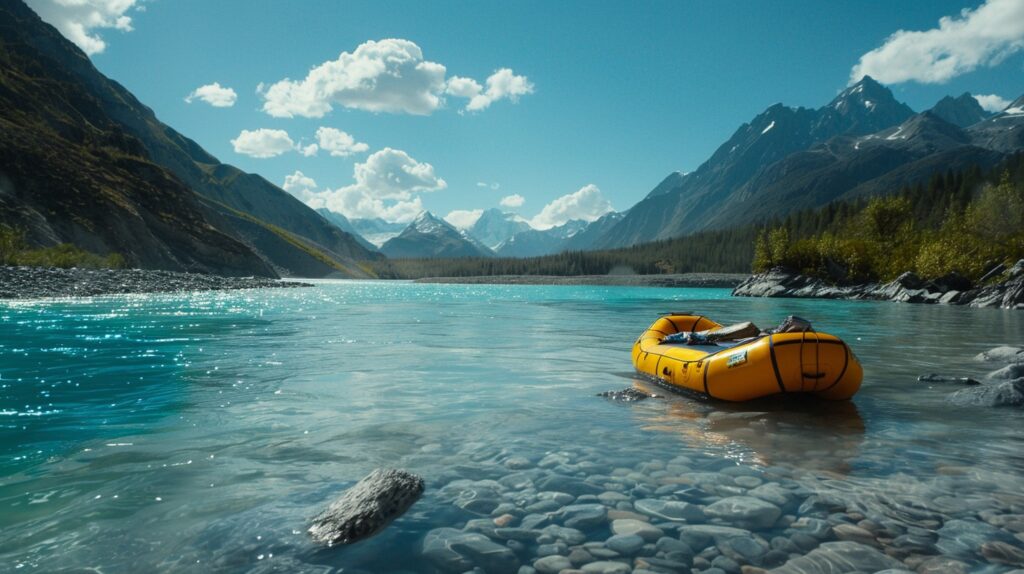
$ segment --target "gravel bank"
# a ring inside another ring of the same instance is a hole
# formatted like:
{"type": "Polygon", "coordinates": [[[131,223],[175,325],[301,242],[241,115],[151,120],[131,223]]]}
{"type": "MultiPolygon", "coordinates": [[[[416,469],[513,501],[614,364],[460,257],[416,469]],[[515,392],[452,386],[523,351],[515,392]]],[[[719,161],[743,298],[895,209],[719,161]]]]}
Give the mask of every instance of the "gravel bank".
{"type": "Polygon", "coordinates": [[[310,284],[255,277],[228,277],[200,274],[138,269],[71,269],[28,267],[0,267],[0,299],[30,299],[60,297],[91,296],[109,294],[145,293],[242,289],[276,287],[304,287],[310,284]]]}
{"type": "Polygon", "coordinates": [[[648,275],[595,275],[573,276],[521,275],[456,277],[432,277],[417,279],[417,283],[489,284],[563,285],[599,285],[653,287],[715,287],[734,288],[750,276],[746,274],[732,273],[687,273],[682,274],[648,275]]]}

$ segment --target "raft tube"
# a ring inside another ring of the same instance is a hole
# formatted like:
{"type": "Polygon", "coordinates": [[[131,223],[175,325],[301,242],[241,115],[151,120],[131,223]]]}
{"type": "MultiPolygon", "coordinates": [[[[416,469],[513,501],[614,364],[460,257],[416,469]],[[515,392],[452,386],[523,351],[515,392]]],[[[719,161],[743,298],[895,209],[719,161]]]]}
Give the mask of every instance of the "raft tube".
{"type": "Polygon", "coordinates": [[[779,394],[803,393],[831,400],[845,400],[851,398],[861,386],[863,371],[858,359],[843,340],[826,333],[811,331],[763,335],[741,341],[708,345],[690,345],[678,343],[661,343],[665,337],[674,333],[713,330],[723,326],[705,317],[691,314],[668,314],[661,317],[636,340],[632,352],[633,364],[639,372],[654,378],[666,386],[696,392],[714,399],[729,401],[746,401],[779,394]]]}

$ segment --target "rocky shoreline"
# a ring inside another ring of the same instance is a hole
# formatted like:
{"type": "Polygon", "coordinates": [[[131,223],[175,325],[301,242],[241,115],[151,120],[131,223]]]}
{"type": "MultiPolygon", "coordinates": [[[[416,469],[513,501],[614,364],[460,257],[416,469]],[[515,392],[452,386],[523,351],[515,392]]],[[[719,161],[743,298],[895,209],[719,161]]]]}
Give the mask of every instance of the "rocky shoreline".
{"type": "Polygon", "coordinates": [[[591,275],[569,276],[534,275],[511,275],[452,277],[431,277],[416,279],[416,283],[462,284],[570,285],[632,286],[643,287],[668,287],[672,288],[685,287],[731,288],[741,284],[749,275],[734,273],[686,273],[684,274],[638,275],[633,274],[617,275],[591,275]]]}
{"type": "Polygon", "coordinates": [[[310,285],[305,283],[258,277],[228,277],[202,274],[140,269],[100,269],[21,267],[0,267],[0,299],[32,299],[62,297],[78,297],[114,294],[155,293],[195,291],[249,289],[274,287],[278,288],[305,287],[310,285]]]}
{"type": "Polygon", "coordinates": [[[733,296],[756,297],[776,297],[869,300],[884,300],[913,303],[931,303],[1012,309],[1024,309],[1024,259],[1008,269],[1000,269],[997,274],[988,274],[995,282],[977,286],[965,278],[954,274],[935,280],[924,280],[910,271],[887,283],[870,283],[846,285],[834,285],[819,279],[799,274],[783,268],[775,268],[767,272],[751,276],[733,289],[733,296]]]}

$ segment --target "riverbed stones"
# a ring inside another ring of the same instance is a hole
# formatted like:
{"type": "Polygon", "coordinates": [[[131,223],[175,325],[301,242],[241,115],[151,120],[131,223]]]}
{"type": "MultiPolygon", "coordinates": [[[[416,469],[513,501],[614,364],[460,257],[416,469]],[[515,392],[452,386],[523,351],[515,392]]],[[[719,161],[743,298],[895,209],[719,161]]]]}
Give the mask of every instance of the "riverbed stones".
{"type": "Polygon", "coordinates": [[[597,486],[573,477],[557,474],[552,474],[540,480],[537,484],[538,489],[542,490],[563,492],[571,495],[577,497],[584,495],[596,495],[602,493],[604,490],[597,486]]]}
{"type": "Polygon", "coordinates": [[[464,572],[478,566],[486,571],[501,574],[512,574],[517,572],[520,566],[519,560],[510,548],[496,543],[483,534],[461,531],[451,528],[440,528],[429,531],[424,539],[422,554],[437,567],[446,572],[464,572]]]}
{"type": "Polygon", "coordinates": [[[584,565],[581,569],[584,574],[629,574],[632,570],[629,565],[620,562],[608,561],[597,561],[584,565]]]}
{"type": "Polygon", "coordinates": [[[642,499],[634,502],[634,508],[638,511],[651,517],[663,520],[674,521],[686,521],[693,522],[702,520],[706,517],[704,511],[696,505],[685,502],[659,499],[642,499]]]}
{"type": "Polygon", "coordinates": [[[774,574],[805,574],[861,572],[876,572],[887,569],[903,569],[903,564],[871,547],[849,541],[825,542],[807,555],[788,560],[784,565],[769,571],[774,574]]]}
{"type": "Polygon", "coordinates": [[[404,513],[417,501],[424,491],[424,482],[421,477],[399,469],[376,469],[350,488],[339,498],[313,519],[308,531],[316,542],[330,546],[342,544],[350,544],[374,535],[404,513]]]}
{"type": "Polygon", "coordinates": [[[1001,541],[990,541],[982,544],[980,548],[981,555],[987,560],[992,563],[1024,567],[1024,549],[1001,541]]]}
{"type": "Polygon", "coordinates": [[[586,535],[578,529],[556,525],[551,525],[544,528],[542,532],[545,534],[562,541],[571,546],[582,544],[586,541],[586,535]]]}
{"type": "Polygon", "coordinates": [[[655,542],[665,534],[663,530],[643,521],[632,519],[618,519],[611,522],[611,529],[613,533],[623,535],[635,535],[649,542],[655,542]]]}
{"type": "Polygon", "coordinates": [[[946,522],[937,532],[939,537],[936,547],[945,555],[966,559],[970,558],[980,552],[982,544],[989,542],[1002,542],[1010,544],[1019,543],[1008,533],[987,523],[975,520],[954,519],[946,522]]]}
{"type": "Polygon", "coordinates": [[[762,499],[749,496],[735,496],[725,498],[707,506],[703,511],[708,517],[717,518],[731,524],[754,529],[764,529],[772,526],[781,515],[781,509],[773,504],[762,499]]]}
{"type": "Polygon", "coordinates": [[[558,555],[551,555],[540,558],[533,563],[533,567],[539,574],[557,574],[563,570],[571,569],[574,565],[567,557],[558,555]]]}
{"type": "Polygon", "coordinates": [[[560,516],[564,526],[569,528],[586,531],[600,526],[606,523],[608,510],[604,505],[593,503],[595,504],[576,504],[563,507],[560,512],[560,516]]]}
{"type": "Polygon", "coordinates": [[[867,530],[858,526],[850,524],[840,524],[833,527],[833,532],[838,540],[845,540],[876,547],[882,546],[876,540],[874,535],[867,530]]]}
{"type": "Polygon", "coordinates": [[[616,534],[612,536],[605,541],[605,546],[611,550],[625,556],[632,556],[639,552],[645,544],[645,540],[639,536],[633,535],[616,534]]]}

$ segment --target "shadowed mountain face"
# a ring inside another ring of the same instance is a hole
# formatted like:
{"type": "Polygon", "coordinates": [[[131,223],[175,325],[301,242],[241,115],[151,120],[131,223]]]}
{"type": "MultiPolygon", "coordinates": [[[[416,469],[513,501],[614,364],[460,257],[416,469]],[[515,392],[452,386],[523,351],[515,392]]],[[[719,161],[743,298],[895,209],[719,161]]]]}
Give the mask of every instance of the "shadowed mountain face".
{"type": "Polygon", "coordinates": [[[390,239],[382,245],[381,252],[391,258],[445,258],[468,257],[489,257],[495,255],[491,250],[468,234],[459,231],[450,224],[428,212],[424,211],[398,235],[390,239]]]}
{"type": "Polygon", "coordinates": [[[43,245],[66,240],[93,251],[123,253],[132,264],[150,268],[190,269],[221,273],[366,276],[356,262],[381,256],[364,249],[355,239],[273,184],[220,162],[195,143],[164,124],[123,87],[99,73],[85,55],[18,0],[5,0],[0,6],[0,56],[4,64],[0,74],[0,120],[4,127],[0,136],[0,221],[25,227],[32,241],[43,245]]]}
{"type": "Polygon", "coordinates": [[[1008,112],[989,118],[970,95],[941,101],[934,111],[916,115],[907,105],[897,102],[890,91],[867,76],[820,109],[790,108],[777,103],[740,128],[702,166],[688,174],[673,173],[593,242],[593,247],[614,247],[679,236],[706,229],[721,228],[760,221],[799,209],[818,206],[843,197],[896,192],[900,186],[925,180],[937,170],[956,169],[973,164],[992,166],[1009,152],[1021,149],[1022,134],[1009,128],[1023,119],[1008,112]]]}

